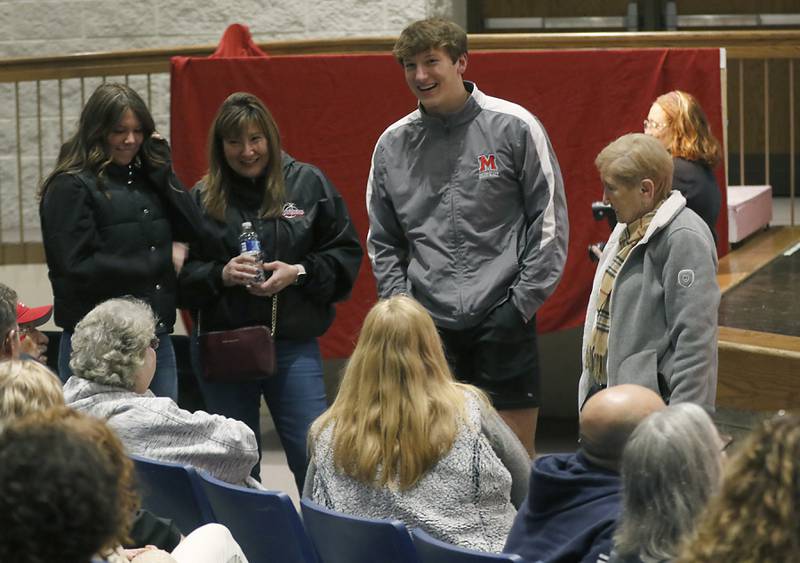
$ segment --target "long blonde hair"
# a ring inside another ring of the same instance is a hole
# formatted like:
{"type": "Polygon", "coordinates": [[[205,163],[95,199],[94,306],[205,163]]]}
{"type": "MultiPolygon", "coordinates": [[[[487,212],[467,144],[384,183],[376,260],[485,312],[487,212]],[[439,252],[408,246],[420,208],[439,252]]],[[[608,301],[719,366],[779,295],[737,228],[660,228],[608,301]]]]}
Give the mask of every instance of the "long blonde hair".
{"type": "Polygon", "coordinates": [[[400,489],[409,489],[451,449],[465,412],[466,399],[464,391],[468,390],[485,402],[485,396],[474,387],[455,382],[444,356],[441,340],[430,316],[420,304],[407,296],[394,296],[375,305],[366,317],[355,349],[346,367],[337,398],[332,405],[312,426],[310,433],[311,443],[329,424],[333,424],[334,464],[344,473],[360,481],[382,485],[396,483],[400,489]]]}
{"type": "Polygon", "coordinates": [[[204,178],[203,204],[210,216],[224,223],[228,199],[228,194],[235,177],[235,173],[228,164],[224,152],[224,139],[240,136],[252,124],[264,133],[267,141],[268,159],[263,185],[264,196],[259,214],[263,218],[272,218],[280,216],[284,204],[285,192],[282,164],[282,151],[279,131],[276,122],[261,100],[253,94],[238,92],[229,96],[220,107],[210,129],[208,143],[208,171],[204,178]]]}
{"type": "Polygon", "coordinates": [[[688,160],[703,161],[709,168],[713,168],[721,158],[721,148],[718,141],[711,132],[709,123],[705,113],[700,105],[692,95],[682,91],[676,90],[659,96],[655,102],[662,108],[668,120],[668,134],[671,138],[667,148],[673,157],[680,157],[688,160]]]}

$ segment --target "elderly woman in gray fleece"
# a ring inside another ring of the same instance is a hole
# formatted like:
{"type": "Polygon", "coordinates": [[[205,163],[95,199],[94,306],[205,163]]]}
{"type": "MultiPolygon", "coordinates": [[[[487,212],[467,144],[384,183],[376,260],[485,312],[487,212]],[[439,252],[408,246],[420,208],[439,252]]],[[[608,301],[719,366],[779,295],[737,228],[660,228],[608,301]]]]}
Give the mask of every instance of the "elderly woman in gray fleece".
{"type": "Polygon", "coordinates": [[[620,384],[638,384],[657,392],[667,404],[690,402],[703,406],[709,413],[714,411],[717,383],[717,321],[720,292],[716,277],[717,257],[714,240],[703,219],[686,206],[686,200],[680,192],[672,189],[673,159],[657,138],[641,134],[628,134],[617,139],[602,150],[595,160],[604,189],[604,200],[613,207],[619,221],[603,251],[594,279],[583,332],[583,369],[579,384],[579,409],[596,390],[620,384]]]}
{"type": "Polygon", "coordinates": [[[182,409],[170,398],[155,396],[148,388],[155,372],[158,339],[155,335],[156,320],[150,307],[144,302],[129,298],[107,300],[95,307],[76,325],[72,340],[70,367],[74,374],[64,385],[65,400],[68,406],[107,421],[130,453],[152,459],[191,465],[227,482],[257,488],[262,486],[249,475],[253,466],[258,461],[258,449],[253,432],[241,421],[199,411],[193,413],[182,409]]]}

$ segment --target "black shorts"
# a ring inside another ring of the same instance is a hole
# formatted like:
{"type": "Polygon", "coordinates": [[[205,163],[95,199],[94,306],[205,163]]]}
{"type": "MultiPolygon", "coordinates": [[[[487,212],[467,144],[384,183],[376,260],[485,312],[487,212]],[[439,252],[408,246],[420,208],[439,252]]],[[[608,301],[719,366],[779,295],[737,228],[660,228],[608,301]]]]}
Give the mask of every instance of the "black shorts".
{"type": "Polygon", "coordinates": [[[540,379],[535,317],[526,323],[512,302],[508,300],[494,309],[489,314],[478,326],[463,330],[438,329],[442,339],[448,363],[459,381],[477,386],[488,394],[495,408],[499,410],[507,410],[540,407],[540,379]]]}

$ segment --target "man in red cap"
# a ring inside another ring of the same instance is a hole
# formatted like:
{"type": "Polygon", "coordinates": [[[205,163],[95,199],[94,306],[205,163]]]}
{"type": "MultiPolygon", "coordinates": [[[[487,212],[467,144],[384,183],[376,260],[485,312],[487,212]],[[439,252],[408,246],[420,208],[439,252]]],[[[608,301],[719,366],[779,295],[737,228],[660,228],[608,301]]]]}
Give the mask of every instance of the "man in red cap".
{"type": "Polygon", "coordinates": [[[43,364],[47,364],[47,358],[46,353],[49,340],[47,336],[42,332],[37,329],[49,320],[52,314],[52,305],[41,306],[37,307],[29,307],[21,302],[17,302],[16,312],[20,335],[21,353],[26,354],[31,358],[43,364]]]}

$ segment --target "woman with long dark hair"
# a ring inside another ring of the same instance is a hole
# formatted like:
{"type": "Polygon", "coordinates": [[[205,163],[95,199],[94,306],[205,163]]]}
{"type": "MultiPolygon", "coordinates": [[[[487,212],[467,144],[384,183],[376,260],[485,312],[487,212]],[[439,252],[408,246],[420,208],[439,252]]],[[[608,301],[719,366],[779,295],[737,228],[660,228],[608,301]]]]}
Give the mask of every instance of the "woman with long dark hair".
{"type": "Polygon", "coordinates": [[[194,241],[203,225],[199,211],[172,171],[168,144],[156,132],[154,120],[144,102],[134,90],[123,84],[103,84],[94,91],[82,111],[76,132],[63,145],[55,168],[41,186],[40,217],[47,263],[54,296],[54,321],[63,331],[59,352],[59,376],[65,382],[70,376],[71,335],[77,322],[96,305],[110,298],[129,295],[142,299],[152,307],[158,317],[157,334],[159,338],[157,369],[151,388],[158,395],[177,398],[177,375],[175,357],[170,336],[175,320],[177,282],[176,273],[183,259],[181,247],[173,241],[194,241]]]}
{"type": "MultiPolygon", "coordinates": [[[[220,106],[209,133],[208,173],[193,190],[193,195],[204,213],[213,237],[222,244],[203,253],[194,247],[180,276],[181,299],[188,308],[199,311],[199,328],[204,332],[273,324],[273,300],[277,298],[275,336],[278,374],[266,379],[233,383],[199,380],[209,411],[244,421],[260,439],[260,406],[262,395],[266,401],[297,484],[302,490],[306,469],[306,435],[311,422],[327,408],[318,338],[328,329],[335,315],[334,304],[348,297],[357,276],[363,253],[345,205],[335,187],[317,167],[297,161],[282,151],[279,130],[269,111],[256,96],[246,93],[234,93],[220,106]],[[241,255],[239,238],[244,222],[250,222],[264,257],[263,263],[248,255],[241,255]]],[[[193,354],[199,373],[202,368],[196,346],[193,354]]]]}

